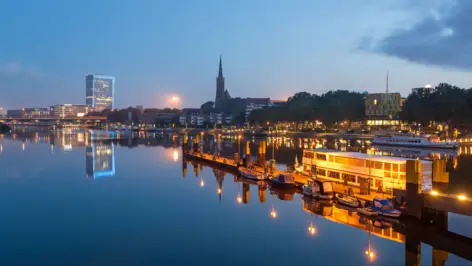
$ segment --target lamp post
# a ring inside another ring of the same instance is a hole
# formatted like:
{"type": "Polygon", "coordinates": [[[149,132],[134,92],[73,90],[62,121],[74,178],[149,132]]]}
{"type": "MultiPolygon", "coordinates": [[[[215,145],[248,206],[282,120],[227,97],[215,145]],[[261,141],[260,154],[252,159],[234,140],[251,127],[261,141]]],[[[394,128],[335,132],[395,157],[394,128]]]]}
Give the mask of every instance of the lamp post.
{"type": "Polygon", "coordinates": [[[372,194],[371,193],[371,174],[372,158],[372,152],[371,148],[368,149],[369,159],[369,169],[368,186],[368,195],[372,194]]]}

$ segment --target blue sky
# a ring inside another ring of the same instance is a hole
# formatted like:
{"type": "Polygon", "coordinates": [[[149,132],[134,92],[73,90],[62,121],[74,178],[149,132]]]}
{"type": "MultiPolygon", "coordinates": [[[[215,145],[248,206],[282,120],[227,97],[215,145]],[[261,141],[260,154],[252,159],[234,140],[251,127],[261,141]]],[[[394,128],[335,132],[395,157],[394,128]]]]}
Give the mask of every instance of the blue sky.
{"type": "Polygon", "coordinates": [[[297,92],[323,93],[332,89],[379,92],[385,89],[385,72],[390,71],[390,89],[406,96],[412,87],[447,82],[463,87],[471,87],[472,79],[469,70],[472,66],[471,50],[472,39],[467,30],[470,19],[466,19],[472,8],[466,0],[355,0],[295,0],[240,0],[236,1],[204,0],[195,1],[181,0],[86,0],[78,1],[46,0],[35,0],[0,1],[0,104],[8,108],[31,107],[46,107],[55,103],[85,103],[85,73],[94,73],[116,76],[115,104],[118,108],[137,105],[148,107],[161,107],[169,105],[168,98],[175,94],[182,95],[182,106],[193,107],[214,99],[219,56],[223,56],[223,68],[227,88],[234,97],[257,97],[286,98],[297,92]]]}

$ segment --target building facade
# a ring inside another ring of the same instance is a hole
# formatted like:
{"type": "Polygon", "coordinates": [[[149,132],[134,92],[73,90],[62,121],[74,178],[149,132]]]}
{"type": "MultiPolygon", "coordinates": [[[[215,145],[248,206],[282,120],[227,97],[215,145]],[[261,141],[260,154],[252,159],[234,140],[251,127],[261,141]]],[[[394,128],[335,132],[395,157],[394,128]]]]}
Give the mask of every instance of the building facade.
{"type": "Polygon", "coordinates": [[[208,116],[208,122],[211,124],[221,125],[225,124],[227,125],[232,123],[232,118],[231,114],[226,113],[218,111],[211,111],[208,116]]]}
{"type": "Polygon", "coordinates": [[[203,115],[201,111],[201,109],[195,108],[184,108],[179,118],[179,124],[183,126],[203,126],[205,120],[203,115]]]}
{"type": "Polygon", "coordinates": [[[66,118],[81,117],[88,113],[88,105],[65,104],[58,104],[60,105],[55,105],[50,107],[50,115],[53,117],[62,118],[66,118]]]}
{"type": "Polygon", "coordinates": [[[107,109],[110,110],[114,108],[114,99],[115,79],[114,77],[108,76],[98,75],[92,74],[86,76],[86,103],[90,109],[97,112],[101,112],[107,109]]]}
{"type": "Polygon", "coordinates": [[[45,118],[50,117],[50,112],[48,108],[23,108],[21,109],[7,110],[7,114],[6,117],[11,118],[45,118]]]}
{"type": "Polygon", "coordinates": [[[215,104],[215,108],[221,108],[225,101],[231,98],[230,94],[229,93],[225,88],[225,79],[223,75],[222,64],[222,60],[220,55],[219,68],[218,76],[216,79],[216,89],[215,104]]]}
{"type": "Polygon", "coordinates": [[[401,95],[398,93],[374,93],[372,94],[368,94],[365,101],[365,115],[370,118],[378,117],[391,118],[397,115],[401,110],[401,95]]]}
{"type": "Polygon", "coordinates": [[[247,98],[247,100],[245,112],[245,121],[248,122],[250,114],[254,111],[257,110],[267,107],[271,106],[271,102],[270,98],[247,98]]]}

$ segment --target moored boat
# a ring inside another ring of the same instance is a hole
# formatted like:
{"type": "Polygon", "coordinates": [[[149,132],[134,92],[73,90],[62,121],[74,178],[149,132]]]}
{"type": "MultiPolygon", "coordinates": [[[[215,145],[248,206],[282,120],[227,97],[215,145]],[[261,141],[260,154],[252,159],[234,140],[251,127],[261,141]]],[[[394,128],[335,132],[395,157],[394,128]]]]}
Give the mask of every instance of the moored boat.
{"type": "Polygon", "coordinates": [[[311,197],[321,199],[333,199],[334,195],[332,182],[328,181],[313,180],[309,180],[307,185],[302,186],[303,191],[303,195],[304,194],[311,197]]]}
{"type": "Polygon", "coordinates": [[[263,173],[258,172],[251,168],[239,167],[238,170],[241,176],[242,176],[249,179],[256,180],[264,180],[266,179],[263,173]]]}
{"type": "Polygon", "coordinates": [[[458,149],[458,143],[453,141],[439,141],[438,138],[422,136],[406,135],[378,135],[372,140],[372,144],[377,145],[399,146],[410,147],[428,148],[445,149],[458,149]]]}
{"type": "Polygon", "coordinates": [[[359,208],[358,207],[357,212],[363,215],[370,216],[378,216],[378,212],[373,210],[371,209],[373,208],[366,207],[364,208],[359,208]]]}
{"type": "Polygon", "coordinates": [[[379,214],[387,217],[396,218],[400,217],[401,213],[401,212],[395,209],[392,202],[390,200],[383,198],[374,198],[372,204],[372,209],[373,211],[377,211],[379,214]]]}
{"type": "Polygon", "coordinates": [[[356,198],[341,194],[336,194],[336,198],[337,202],[343,205],[350,206],[348,207],[358,208],[360,205],[358,198],[357,200],[356,198]]]}
{"type": "Polygon", "coordinates": [[[276,185],[286,187],[293,187],[295,186],[295,182],[293,176],[289,173],[279,173],[277,176],[273,177],[270,179],[273,185],[276,185]]]}

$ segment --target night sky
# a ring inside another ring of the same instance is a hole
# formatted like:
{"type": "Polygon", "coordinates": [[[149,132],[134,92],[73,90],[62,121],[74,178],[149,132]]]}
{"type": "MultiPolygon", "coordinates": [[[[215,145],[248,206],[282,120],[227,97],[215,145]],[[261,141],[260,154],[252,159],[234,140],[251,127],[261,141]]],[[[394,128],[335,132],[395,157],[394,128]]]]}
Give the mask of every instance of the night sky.
{"type": "Polygon", "coordinates": [[[390,91],[407,96],[413,87],[446,82],[468,88],[472,86],[472,75],[468,73],[472,66],[472,34],[469,29],[472,22],[472,1],[468,0],[317,0],[240,0],[236,1],[206,0],[193,1],[185,0],[84,0],[80,1],[46,0],[38,1],[17,0],[0,2],[0,105],[9,108],[32,107],[47,107],[53,104],[72,103],[85,104],[85,74],[92,73],[116,76],[115,107],[119,108],[131,106],[158,107],[170,106],[169,97],[181,95],[183,107],[198,107],[207,100],[214,100],[219,57],[222,53],[226,87],[233,97],[270,97],[274,99],[283,99],[301,91],[319,94],[334,89],[376,92],[384,91],[386,70],[390,72],[390,91]]]}

